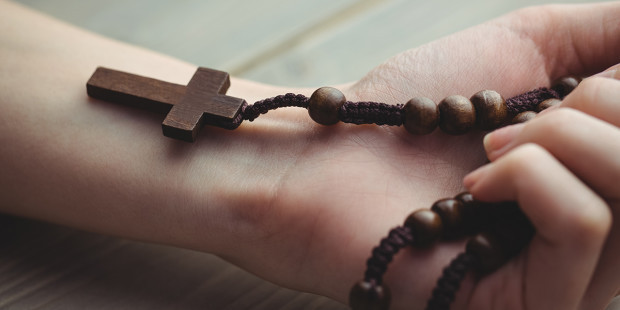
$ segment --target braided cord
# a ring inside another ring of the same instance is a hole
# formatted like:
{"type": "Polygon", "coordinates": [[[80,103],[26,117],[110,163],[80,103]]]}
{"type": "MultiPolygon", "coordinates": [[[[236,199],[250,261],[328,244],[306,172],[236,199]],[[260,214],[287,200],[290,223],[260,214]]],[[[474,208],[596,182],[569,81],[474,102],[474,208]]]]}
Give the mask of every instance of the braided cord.
{"type": "MultiPolygon", "coordinates": [[[[402,126],[404,115],[403,110],[404,104],[398,104],[395,105],[377,102],[355,102],[347,101],[342,105],[338,111],[338,116],[339,120],[345,123],[360,124],[370,124],[394,126],[402,126]]],[[[287,93],[287,94],[265,99],[258,101],[251,105],[244,105],[240,112],[230,125],[231,129],[237,128],[244,120],[252,121],[271,110],[287,107],[293,107],[308,108],[309,98],[300,94],[287,93]]],[[[525,111],[534,110],[537,105],[543,101],[549,99],[562,99],[565,95],[551,88],[538,88],[510,98],[505,101],[510,114],[517,114],[525,111]]]]}
{"type": "Polygon", "coordinates": [[[354,102],[348,101],[338,110],[338,115],[340,120],[345,123],[360,124],[370,124],[396,126],[399,126],[403,124],[403,114],[402,112],[403,104],[391,105],[383,103],[373,102],[354,102]]]}
{"type": "Polygon", "coordinates": [[[445,268],[440,278],[439,278],[425,309],[428,310],[447,310],[450,308],[450,304],[454,301],[456,293],[468,271],[472,269],[475,263],[475,259],[474,256],[468,253],[461,253],[445,268]]]}
{"type": "Polygon", "coordinates": [[[383,238],[378,246],[373,249],[371,257],[367,261],[367,268],[364,277],[365,282],[370,282],[374,281],[376,284],[381,285],[383,275],[387,269],[387,265],[392,261],[393,257],[399,250],[408,245],[412,244],[413,240],[412,232],[410,228],[402,226],[398,226],[390,231],[387,237],[383,238]]]}
{"type": "Polygon", "coordinates": [[[240,112],[233,121],[229,129],[234,129],[239,127],[244,120],[253,121],[262,114],[264,114],[271,110],[287,107],[294,107],[307,108],[308,104],[309,98],[303,95],[299,94],[288,93],[283,95],[279,95],[275,97],[265,99],[258,101],[251,105],[243,105],[240,112]]]}
{"type": "Polygon", "coordinates": [[[517,114],[526,111],[534,110],[537,105],[543,101],[549,99],[562,99],[563,97],[559,92],[553,89],[547,88],[539,88],[510,98],[506,100],[506,103],[509,113],[513,114],[517,114]]]}

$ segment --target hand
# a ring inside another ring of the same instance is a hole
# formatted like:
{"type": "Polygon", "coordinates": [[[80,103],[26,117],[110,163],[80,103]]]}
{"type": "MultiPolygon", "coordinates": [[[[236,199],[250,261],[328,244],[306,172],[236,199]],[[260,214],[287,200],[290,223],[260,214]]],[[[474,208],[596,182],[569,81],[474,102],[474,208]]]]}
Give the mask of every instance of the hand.
{"type": "Polygon", "coordinates": [[[479,282],[473,290],[469,303],[471,309],[481,309],[492,300],[496,301],[495,306],[502,309],[509,308],[508,302],[517,300],[523,309],[602,309],[619,288],[620,228],[618,224],[612,225],[612,218],[617,219],[620,214],[620,164],[616,156],[620,148],[620,75],[617,66],[604,73],[611,78],[595,77],[584,80],[577,89],[563,101],[559,108],[539,116],[527,123],[504,128],[490,134],[485,145],[489,157],[493,162],[468,175],[464,182],[479,199],[490,201],[517,200],[537,229],[537,233],[527,251],[494,274],[479,282]]]}
{"type": "MultiPolygon", "coordinates": [[[[365,261],[371,250],[391,227],[401,224],[408,213],[419,208],[428,208],[435,199],[452,196],[461,191],[461,177],[485,161],[480,132],[454,138],[437,132],[429,136],[410,136],[400,128],[357,127],[342,125],[326,128],[310,124],[311,132],[302,143],[304,133],[295,133],[295,151],[287,151],[295,160],[281,177],[274,199],[260,206],[255,224],[267,237],[252,241],[260,254],[249,259],[233,260],[263,276],[300,289],[318,292],[345,302],[351,284],[362,276],[365,261]]],[[[534,8],[523,10],[399,55],[380,66],[359,82],[347,89],[347,98],[402,103],[417,95],[426,95],[437,101],[450,94],[470,95],[482,89],[495,89],[507,97],[541,86],[568,74],[589,75],[617,61],[620,42],[617,38],[620,29],[611,16],[618,16],[620,5],[615,3],[600,5],[534,8]]],[[[461,243],[444,244],[429,251],[408,252],[397,257],[387,276],[386,282],[392,290],[394,308],[421,309],[428,298],[442,267],[463,248],[461,243]]],[[[492,285],[498,282],[488,280],[473,291],[480,302],[470,309],[492,309],[491,297],[492,285]]],[[[562,306],[575,301],[560,295],[549,296],[548,300],[562,306]]],[[[509,302],[520,293],[520,287],[508,287],[503,301],[509,302]]],[[[553,309],[557,307],[541,303],[539,309],[553,309]]],[[[595,300],[598,309],[608,296],[595,300]]],[[[454,309],[466,308],[462,298],[454,309]]],[[[565,255],[563,264],[572,264],[565,255]]],[[[540,272],[541,277],[549,272],[540,272]]]]}

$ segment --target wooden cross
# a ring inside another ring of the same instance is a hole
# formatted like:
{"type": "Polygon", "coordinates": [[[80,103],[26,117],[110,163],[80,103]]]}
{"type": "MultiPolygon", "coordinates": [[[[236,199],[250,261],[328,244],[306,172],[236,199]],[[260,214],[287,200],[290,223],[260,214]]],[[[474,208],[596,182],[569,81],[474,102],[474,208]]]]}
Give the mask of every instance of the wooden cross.
{"type": "Polygon", "coordinates": [[[171,83],[101,67],[98,67],[87,83],[87,94],[94,98],[110,101],[167,114],[162,124],[163,134],[169,137],[190,142],[194,142],[200,129],[206,124],[234,130],[233,121],[245,104],[245,100],[224,95],[230,86],[229,74],[225,72],[199,67],[187,86],[171,83]]]}

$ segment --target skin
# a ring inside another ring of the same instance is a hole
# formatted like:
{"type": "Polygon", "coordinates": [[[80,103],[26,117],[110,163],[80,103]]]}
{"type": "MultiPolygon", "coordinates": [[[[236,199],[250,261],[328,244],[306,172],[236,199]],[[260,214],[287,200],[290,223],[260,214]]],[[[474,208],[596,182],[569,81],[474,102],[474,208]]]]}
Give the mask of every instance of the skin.
{"type": "MultiPolygon", "coordinates": [[[[617,218],[619,210],[618,175],[620,163],[613,153],[620,150],[619,143],[604,143],[620,137],[620,120],[619,115],[620,76],[617,65],[600,76],[587,79],[569,96],[564,100],[559,109],[547,112],[528,123],[500,129],[488,136],[485,143],[486,152],[493,163],[480,168],[465,177],[465,183],[478,198],[496,201],[507,200],[520,200],[524,212],[539,229],[527,252],[505,268],[514,268],[522,272],[524,282],[529,284],[522,291],[524,307],[528,309],[557,308],[573,309],[581,303],[584,309],[595,309],[603,307],[595,301],[616,293],[618,284],[617,275],[620,268],[614,260],[620,253],[620,232],[611,225],[612,218],[617,218]],[[555,285],[563,281],[572,285],[555,285]],[[561,259],[570,254],[571,260],[561,259]],[[539,277],[542,272],[548,277],[539,277]],[[582,280],[592,278],[591,282],[582,280]]],[[[493,276],[486,281],[507,281],[511,274],[507,271],[493,276]]],[[[479,302],[475,294],[471,304],[479,302]]]]}
{"type": "MultiPolygon", "coordinates": [[[[0,211],[108,234],[211,252],[269,280],[288,287],[322,294],[346,303],[350,286],[361,277],[369,252],[391,227],[401,224],[407,214],[469,188],[479,200],[518,200],[538,230],[536,237],[524,253],[487,278],[477,281],[469,277],[460,291],[453,309],[601,309],[619,289],[619,227],[611,222],[618,209],[617,187],[620,171],[618,160],[619,86],[613,75],[586,80],[556,111],[545,113],[530,123],[494,132],[484,141],[492,163],[469,175],[462,183],[463,177],[486,162],[482,131],[451,137],[438,131],[426,136],[411,136],[402,128],[339,124],[328,128],[313,123],[303,109],[280,109],[232,131],[206,128],[194,145],[165,138],[158,129],[162,117],[87,98],[84,84],[97,66],[106,66],[185,85],[197,67],[165,56],[103,38],[60,23],[9,2],[0,2],[0,145],[0,211]],[[588,134],[576,130],[589,127],[588,134]]],[[[620,61],[620,2],[577,6],[548,6],[521,10],[403,53],[381,64],[358,82],[340,86],[348,99],[401,103],[421,94],[437,101],[451,94],[470,95],[482,89],[493,89],[508,97],[546,84],[564,75],[591,75],[620,61]]],[[[422,309],[441,270],[463,247],[463,240],[420,251],[407,250],[397,256],[385,278],[393,293],[393,309],[422,309]]],[[[229,94],[250,102],[290,91],[310,95],[312,89],[288,89],[233,79],[229,94]]]]}

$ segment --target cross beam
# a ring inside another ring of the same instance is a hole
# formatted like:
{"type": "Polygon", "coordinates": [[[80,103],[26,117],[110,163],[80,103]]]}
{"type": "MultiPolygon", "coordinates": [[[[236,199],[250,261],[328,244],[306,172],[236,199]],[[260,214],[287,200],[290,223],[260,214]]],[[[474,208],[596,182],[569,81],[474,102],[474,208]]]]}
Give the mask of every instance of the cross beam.
{"type": "Polygon", "coordinates": [[[230,81],[228,73],[211,69],[199,67],[187,86],[167,82],[106,68],[98,67],[87,83],[87,92],[89,96],[95,98],[167,114],[162,124],[163,134],[169,137],[190,142],[194,142],[199,131],[205,124],[230,129],[234,129],[232,122],[245,104],[245,100],[224,95],[230,86],[230,81]]]}

